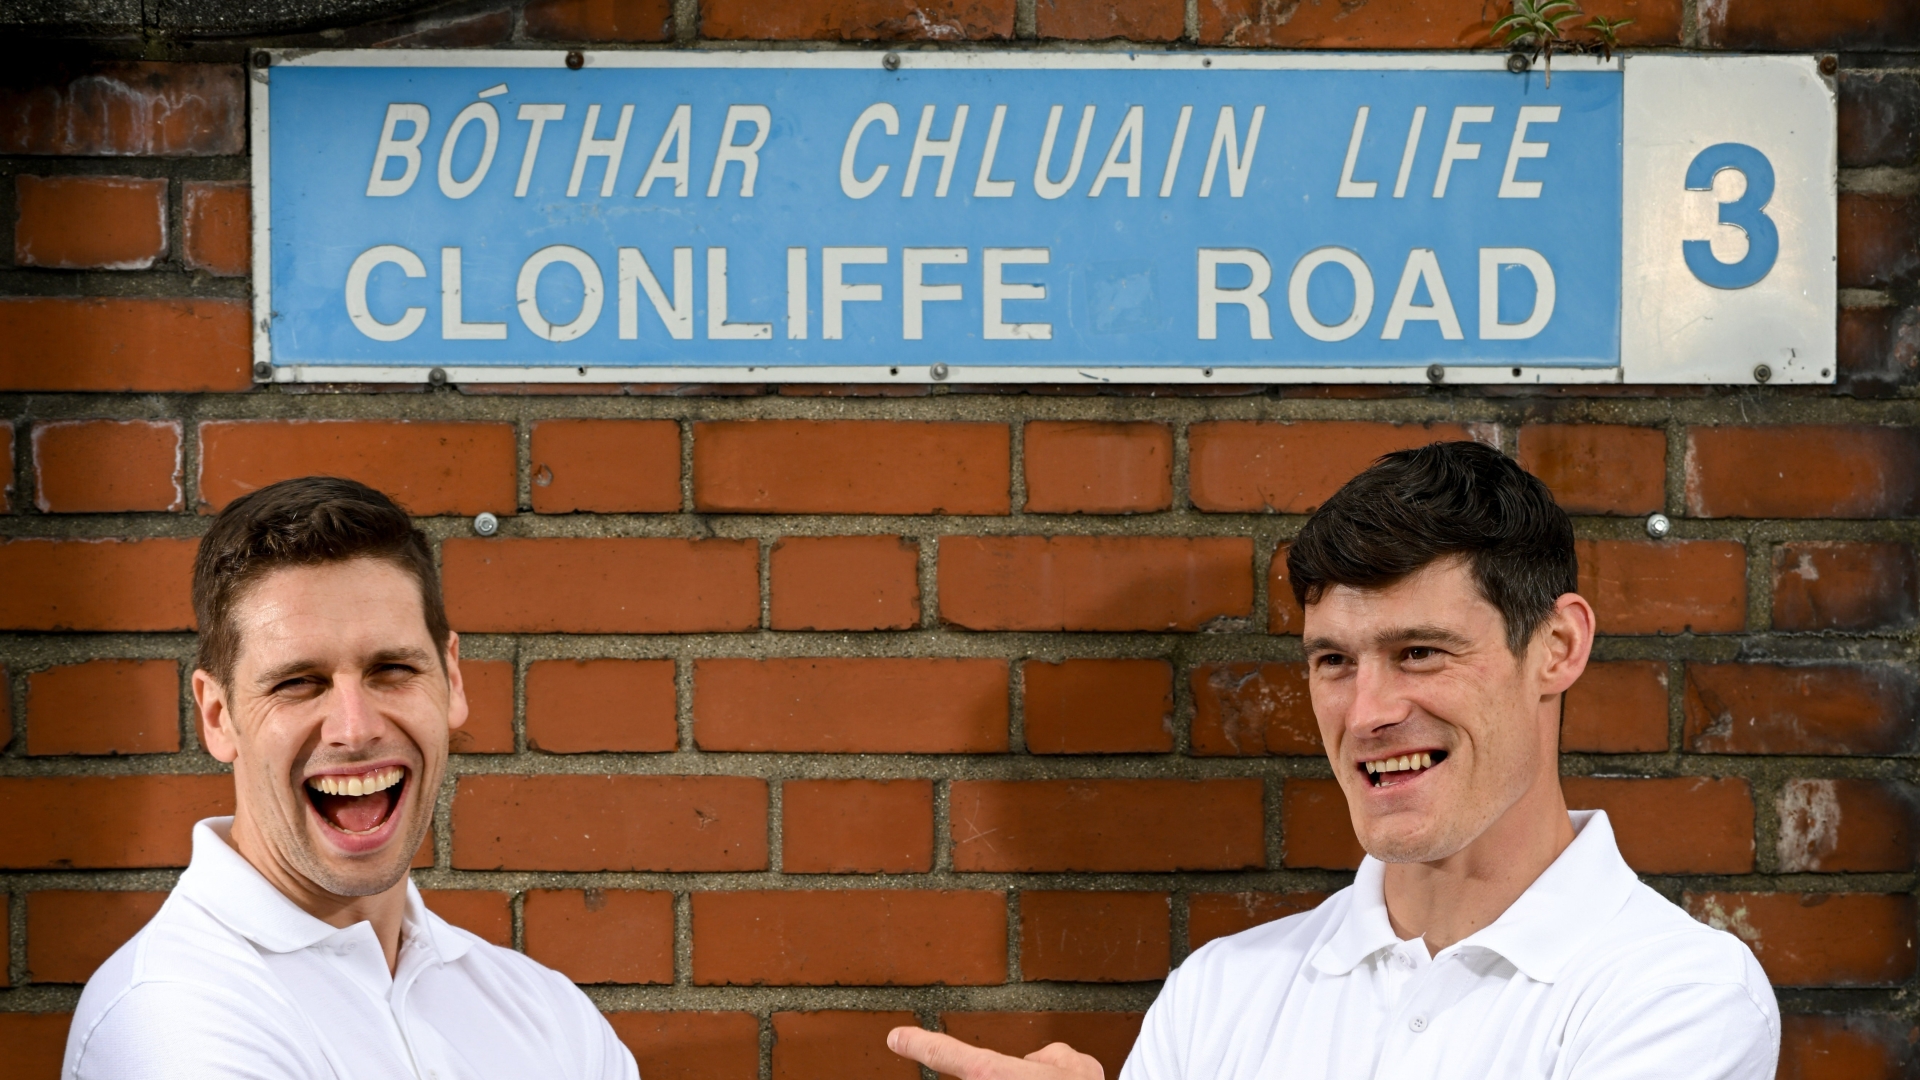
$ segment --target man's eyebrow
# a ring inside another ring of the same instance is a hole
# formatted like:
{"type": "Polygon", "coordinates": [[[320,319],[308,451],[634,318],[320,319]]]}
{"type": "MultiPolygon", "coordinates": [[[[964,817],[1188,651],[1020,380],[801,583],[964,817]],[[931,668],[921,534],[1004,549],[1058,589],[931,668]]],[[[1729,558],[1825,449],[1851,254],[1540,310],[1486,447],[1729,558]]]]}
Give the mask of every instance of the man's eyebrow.
{"type": "Polygon", "coordinates": [[[256,680],[258,686],[270,688],[291,677],[315,671],[323,666],[317,659],[301,658],[277,666],[261,673],[256,680]]]}
{"type": "Polygon", "coordinates": [[[1303,651],[1310,653],[1330,651],[1337,652],[1342,651],[1343,647],[1339,644],[1328,638],[1316,636],[1305,640],[1303,644],[1303,651]]]}
{"type": "MultiPolygon", "coordinates": [[[[398,647],[377,651],[368,658],[365,665],[369,667],[392,663],[406,663],[423,668],[435,667],[435,659],[431,653],[425,650],[409,647],[398,647]]],[[[302,658],[279,665],[262,673],[257,680],[258,685],[269,688],[291,677],[321,670],[326,666],[322,661],[310,658],[302,658]]]]}
{"type": "Polygon", "coordinates": [[[1385,630],[1373,635],[1374,644],[1383,647],[1395,645],[1417,643],[1428,643],[1456,648],[1464,647],[1472,644],[1470,639],[1454,630],[1432,625],[1417,626],[1385,630]]]}

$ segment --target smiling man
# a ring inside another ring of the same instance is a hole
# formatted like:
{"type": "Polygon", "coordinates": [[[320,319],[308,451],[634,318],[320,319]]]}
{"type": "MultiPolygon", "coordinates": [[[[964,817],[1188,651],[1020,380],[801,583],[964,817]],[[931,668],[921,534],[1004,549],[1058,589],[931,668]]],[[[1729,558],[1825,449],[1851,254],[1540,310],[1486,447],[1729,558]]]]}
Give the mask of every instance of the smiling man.
{"type": "Polygon", "coordinates": [[[194,828],[192,861],[158,915],[89,980],[70,1030],[62,1075],[72,1080],[139,1078],[624,1078],[638,1080],[633,1059],[588,999],[561,975],[446,923],[426,909],[407,868],[430,828],[447,761],[450,733],[467,719],[457,636],[449,630],[428,541],[391,499],[353,481],[314,477],[277,483],[237,499],[221,513],[199,546],[192,591],[201,638],[193,688],[207,751],[234,767],[236,815],[200,821],[194,828]]]}
{"type": "MultiPolygon", "coordinates": [[[[1579,594],[1572,527],[1543,484],[1494,449],[1461,441],[1390,454],[1351,481],[1308,520],[1287,556],[1290,583],[1302,605],[1311,699],[1329,761],[1347,799],[1354,830],[1367,853],[1353,883],[1314,910],[1206,944],[1171,975],[1149,1014],[1120,1080],[1254,1080],[1359,1078],[1617,1080],[1676,1076],[1773,1080],[1779,1039],[1778,1009],[1765,976],[1742,941],[1698,923],[1638,880],[1621,857],[1604,811],[1568,812],[1560,787],[1557,755],[1562,696],[1584,671],[1594,634],[1594,611],[1579,594]]],[[[1100,1080],[1099,1063],[1059,1043],[1018,1061],[915,1028],[890,1033],[892,1049],[964,1080],[1100,1080]]]]}

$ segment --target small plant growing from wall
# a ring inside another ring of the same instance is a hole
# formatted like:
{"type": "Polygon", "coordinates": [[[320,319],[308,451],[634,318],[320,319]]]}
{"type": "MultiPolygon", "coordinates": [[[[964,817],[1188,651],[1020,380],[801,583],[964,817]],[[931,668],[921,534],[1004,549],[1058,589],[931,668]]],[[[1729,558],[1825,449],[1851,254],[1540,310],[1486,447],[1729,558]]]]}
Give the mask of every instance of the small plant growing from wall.
{"type": "Polygon", "coordinates": [[[1597,53],[1609,61],[1617,45],[1619,30],[1631,23],[1632,19],[1609,19],[1603,16],[1594,16],[1581,28],[1595,35],[1592,40],[1578,40],[1567,37],[1564,26],[1585,14],[1574,0],[1517,0],[1515,10],[1493,23],[1492,31],[1501,46],[1514,51],[1527,51],[1531,62],[1544,64],[1547,86],[1551,87],[1551,59],[1555,50],[1572,53],[1597,53]]]}

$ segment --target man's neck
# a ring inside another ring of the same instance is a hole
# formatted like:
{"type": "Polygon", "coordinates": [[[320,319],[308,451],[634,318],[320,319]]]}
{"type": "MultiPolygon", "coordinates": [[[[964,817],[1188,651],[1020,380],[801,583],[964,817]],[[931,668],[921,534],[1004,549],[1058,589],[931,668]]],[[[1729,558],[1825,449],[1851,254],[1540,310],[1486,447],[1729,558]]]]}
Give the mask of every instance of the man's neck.
{"type": "Polygon", "coordinates": [[[389,889],[373,895],[350,897],[330,893],[292,867],[284,864],[247,818],[236,815],[231,834],[231,845],[271,884],[284,896],[308,914],[332,926],[343,929],[363,921],[370,924],[382,948],[389,973],[396,971],[401,932],[406,909],[407,881],[405,875],[389,889]]]}
{"type": "Polygon", "coordinates": [[[1396,934],[1404,940],[1422,937],[1431,953],[1437,953],[1491,924],[1507,910],[1571,843],[1575,837],[1557,776],[1536,784],[1474,841],[1457,853],[1431,863],[1390,863],[1385,866],[1384,889],[1389,919],[1396,934]]]}

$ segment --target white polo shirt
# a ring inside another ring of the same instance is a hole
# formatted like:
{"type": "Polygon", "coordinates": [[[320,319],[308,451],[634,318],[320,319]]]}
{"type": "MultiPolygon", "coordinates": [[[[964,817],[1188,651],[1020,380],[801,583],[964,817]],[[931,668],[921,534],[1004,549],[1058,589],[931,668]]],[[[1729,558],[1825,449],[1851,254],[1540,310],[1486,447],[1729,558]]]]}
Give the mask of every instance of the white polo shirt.
{"type": "Polygon", "coordinates": [[[86,985],[68,1036],[62,1080],[301,1078],[440,1080],[497,1077],[503,1080],[639,1078],[633,1058],[586,996],[558,973],[452,926],[427,910],[410,881],[396,971],[389,973],[380,943],[367,921],[340,930],[300,910],[254,869],[228,842],[232,818],[212,818],[195,825],[191,864],[155,918],[105,963],[86,985]]]}
{"type": "Polygon", "coordinates": [[[1780,1020],[1770,984],[1744,942],[1697,922],[1638,880],[1620,856],[1604,811],[1573,812],[1576,840],[1493,924],[1430,957],[1422,940],[1401,941],[1390,926],[1383,893],[1384,864],[1366,857],[1353,884],[1315,909],[1208,943],[1172,973],[1150,1011],[1119,1080],[1356,1080],[1360,1078],[1617,1080],[1660,1077],[1774,1079],[1780,1020]]]}

